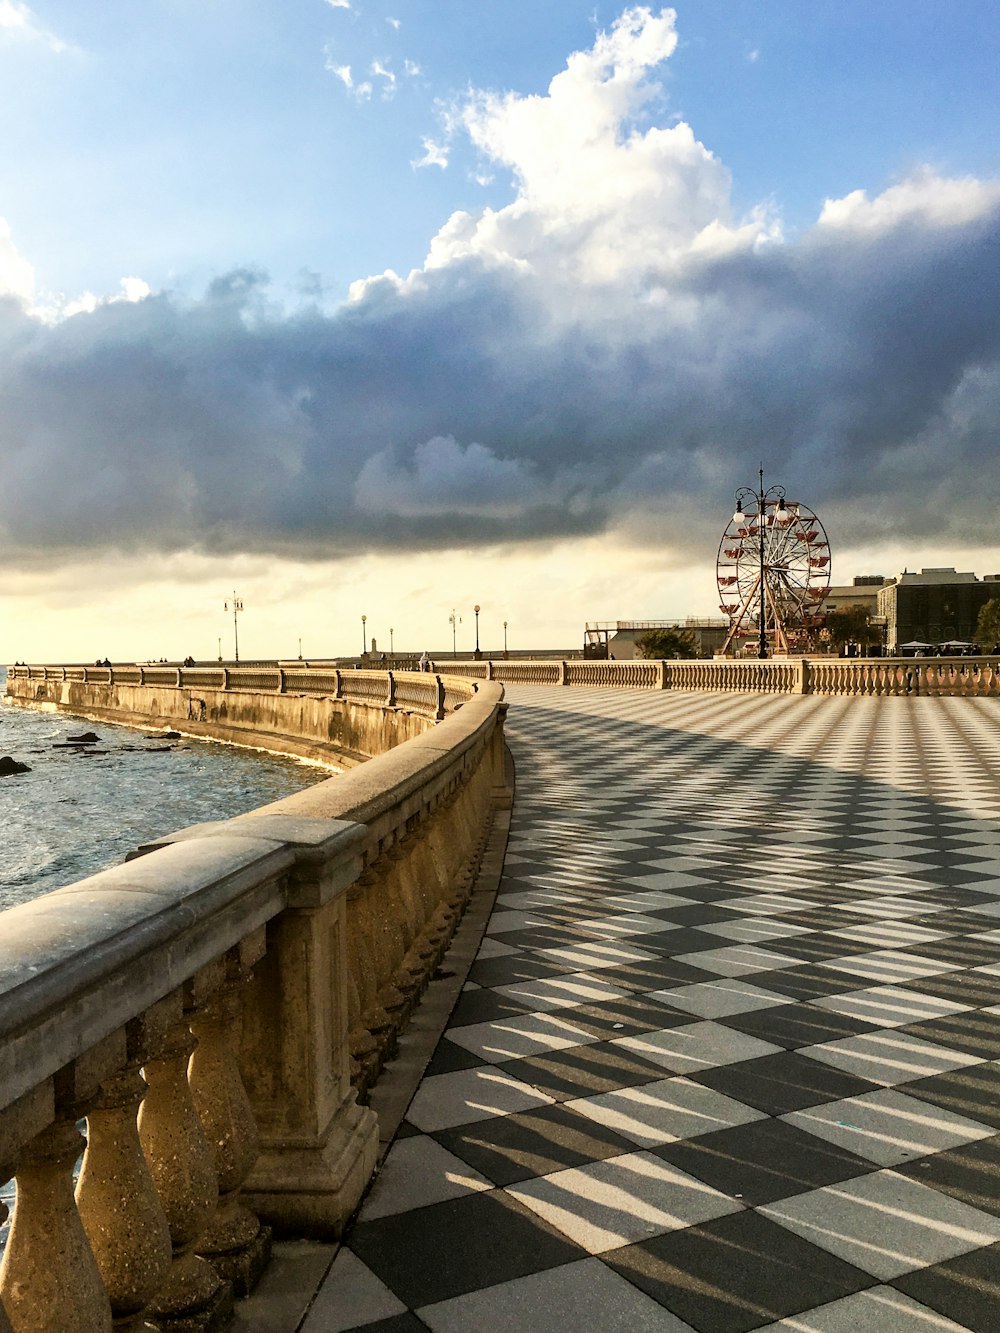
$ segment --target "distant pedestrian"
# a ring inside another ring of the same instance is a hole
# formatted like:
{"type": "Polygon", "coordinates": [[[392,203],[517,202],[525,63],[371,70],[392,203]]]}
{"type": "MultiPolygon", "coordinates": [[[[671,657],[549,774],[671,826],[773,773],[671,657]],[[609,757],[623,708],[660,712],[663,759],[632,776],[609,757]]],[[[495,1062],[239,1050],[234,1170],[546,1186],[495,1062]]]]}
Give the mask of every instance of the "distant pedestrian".
{"type": "Polygon", "coordinates": [[[424,650],[419,660],[419,670],[422,672],[428,672],[431,668],[431,664],[429,656],[426,650],[424,650]]]}

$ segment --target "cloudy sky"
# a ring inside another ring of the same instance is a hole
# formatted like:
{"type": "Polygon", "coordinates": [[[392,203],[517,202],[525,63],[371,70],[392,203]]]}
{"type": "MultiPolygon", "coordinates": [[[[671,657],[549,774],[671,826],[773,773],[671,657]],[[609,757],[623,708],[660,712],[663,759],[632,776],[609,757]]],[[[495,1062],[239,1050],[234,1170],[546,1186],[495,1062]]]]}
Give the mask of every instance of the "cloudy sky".
{"type": "Polygon", "coordinates": [[[718,613],[713,561],[735,488],[764,471],[824,518],[834,552],[834,579],[936,563],[1000,573],[1000,41],[1000,9],[990,0],[681,0],[676,9],[585,0],[232,0],[0,0],[0,657],[46,659],[231,653],[233,629],[222,602],[235,588],[244,601],[240,656],[358,651],[363,633],[401,648],[446,647],[457,611],[459,648],[472,646],[473,603],[480,602],[483,647],[510,647],[578,645],[586,620],[718,613]]]}

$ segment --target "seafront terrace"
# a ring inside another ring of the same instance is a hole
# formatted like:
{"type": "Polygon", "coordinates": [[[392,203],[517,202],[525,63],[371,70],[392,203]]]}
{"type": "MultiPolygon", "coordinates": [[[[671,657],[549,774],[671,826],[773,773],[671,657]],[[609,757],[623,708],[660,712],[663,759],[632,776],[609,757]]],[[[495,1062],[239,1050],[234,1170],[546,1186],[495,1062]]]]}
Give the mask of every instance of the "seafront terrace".
{"type": "MultiPolygon", "coordinates": [[[[997,1296],[1000,1045],[1000,750],[990,662],[951,687],[973,697],[881,697],[805,697],[783,663],[756,674],[760,694],[716,672],[716,693],[686,689],[646,662],[635,688],[507,687],[517,786],[501,890],[483,942],[445,955],[439,983],[463,988],[376,1180],[342,1243],[316,1241],[296,1271],[300,1242],[285,1242],[253,1297],[237,1304],[236,1328],[314,1333],[481,1329],[522,1333],[570,1321],[583,1330],[806,1330],[993,1329],[997,1296]]],[[[289,847],[255,849],[270,878],[267,899],[304,926],[313,906],[287,897],[316,873],[289,847]]],[[[372,780],[340,856],[358,862],[386,755],[347,777],[372,780]]],[[[209,967],[167,1017],[213,1035],[199,1008],[212,993],[209,967]]],[[[480,731],[494,703],[469,696],[445,727],[480,731]]],[[[392,864],[392,835],[345,905],[353,910],[392,864]]],[[[54,1091],[65,1099],[89,1072],[81,1062],[57,1072],[54,1091]]],[[[270,930],[265,955],[241,959],[274,987],[270,930]]],[[[613,663],[545,665],[553,684],[577,668],[609,670],[613,663]]],[[[387,705],[391,691],[357,679],[350,689],[387,705]]],[[[363,1053],[357,995],[341,993],[363,1053]]],[[[474,663],[468,672],[496,676],[520,664],[474,663]]],[[[130,1055],[158,1035],[132,1024],[130,1055]]],[[[373,1105],[404,1059],[399,1058],[372,1087],[373,1105]]],[[[250,840],[252,815],[221,833],[250,840]]],[[[240,950],[229,951],[230,986],[239,983],[240,950]]],[[[447,747],[429,734],[440,779],[447,747]]],[[[380,958],[369,932],[354,957],[380,958]]],[[[496,755],[486,746],[488,780],[497,791],[496,755]]],[[[399,848],[422,845],[418,818],[399,848]]],[[[136,1087],[119,1089],[119,1129],[128,1104],[136,1087]]],[[[262,1084],[250,1065],[251,1098],[257,1107],[262,1084]]],[[[425,711],[442,694],[427,681],[425,711]]]]}
{"type": "Polygon", "coordinates": [[[603,1333],[728,1333],[756,1329],[827,1333],[989,1333],[997,1327],[1000,1260],[1000,723],[995,699],[777,697],[513,686],[507,728],[518,780],[501,892],[469,979],[382,1170],[302,1326],[302,1332],[538,1333],[558,1326],[603,1333]]]}

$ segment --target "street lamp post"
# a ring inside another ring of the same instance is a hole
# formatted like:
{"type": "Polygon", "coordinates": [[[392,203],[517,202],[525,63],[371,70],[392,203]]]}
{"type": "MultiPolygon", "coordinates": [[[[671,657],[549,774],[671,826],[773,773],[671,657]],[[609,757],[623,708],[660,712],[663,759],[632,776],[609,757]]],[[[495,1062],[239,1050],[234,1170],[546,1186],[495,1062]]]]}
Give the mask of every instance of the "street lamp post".
{"type": "Polygon", "coordinates": [[[389,630],[390,636],[390,657],[394,656],[394,630],[391,626],[389,630]]]}
{"type": "Polygon", "coordinates": [[[243,609],[243,604],[234,590],[232,597],[224,602],[224,610],[232,609],[234,624],[234,661],[239,662],[238,641],[238,615],[243,609]]]}
{"type": "Polygon", "coordinates": [[[503,620],[504,640],[504,657],[507,658],[508,654],[507,632],[508,624],[507,620],[503,620]]]}
{"type": "Polygon", "coordinates": [[[740,487],[736,493],[736,509],[733,516],[734,523],[741,525],[746,522],[744,500],[753,499],[757,506],[757,515],[759,563],[757,591],[759,598],[758,622],[759,644],[759,660],[765,660],[768,656],[766,632],[767,588],[765,573],[765,532],[766,524],[765,507],[768,500],[776,500],[774,522],[786,523],[792,515],[785,504],[785,490],[779,485],[773,485],[765,490],[763,467],[759,471],[759,486],[757,491],[750,487],[740,487]]]}
{"type": "Polygon", "coordinates": [[[479,660],[481,656],[479,636],[479,624],[480,604],[474,605],[475,621],[475,652],[474,654],[475,660],[479,660]]]}
{"type": "Polygon", "coordinates": [[[449,618],[449,622],[452,628],[453,642],[453,659],[457,659],[456,627],[459,619],[454,608],[449,618]]]}
{"type": "Polygon", "coordinates": [[[366,624],[367,618],[366,614],[362,614],[361,618],[362,624],[363,637],[362,658],[367,654],[367,645],[366,624]]]}

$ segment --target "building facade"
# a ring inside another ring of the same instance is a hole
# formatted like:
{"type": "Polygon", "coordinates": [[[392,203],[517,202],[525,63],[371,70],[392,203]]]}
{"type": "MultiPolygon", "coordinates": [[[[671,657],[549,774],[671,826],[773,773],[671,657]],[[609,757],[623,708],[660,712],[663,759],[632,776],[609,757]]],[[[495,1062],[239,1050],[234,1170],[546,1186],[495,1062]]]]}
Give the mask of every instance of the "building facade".
{"type": "MultiPolygon", "coordinates": [[[[992,598],[1000,598],[1000,574],[987,575],[981,580],[973,572],[959,572],[952,568],[925,568],[918,573],[904,572],[878,590],[878,615],[885,620],[888,652],[892,653],[907,643],[924,643],[934,646],[951,641],[974,642],[980,608],[992,598]]],[[[981,645],[988,650],[993,645],[981,645]]]]}

